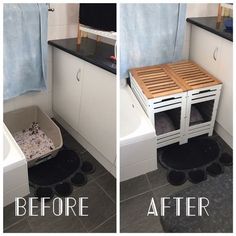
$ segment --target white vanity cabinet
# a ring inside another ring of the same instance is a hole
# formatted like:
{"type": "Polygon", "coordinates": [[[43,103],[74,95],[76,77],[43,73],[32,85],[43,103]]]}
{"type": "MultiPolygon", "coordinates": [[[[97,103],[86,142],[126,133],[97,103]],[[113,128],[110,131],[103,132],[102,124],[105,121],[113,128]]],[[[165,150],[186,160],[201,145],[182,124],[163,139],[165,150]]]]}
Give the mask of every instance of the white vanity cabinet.
{"type": "Polygon", "coordinates": [[[81,102],[81,106],[79,118],[79,122],[78,129],[80,134],[84,137],[98,150],[113,163],[115,162],[116,144],[116,82],[115,75],[107,71],[88,63],[85,63],[84,72],[85,72],[85,76],[82,93],[81,102]]]}
{"type": "Polygon", "coordinates": [[[230,41],[212,33],[197,26],[192,25],[191,33],[190,50],[190,59],[194,61],[200,65],[208,71],[217,78],[222,81],[223,85],[219,105],[218,110],[218,114],[216,120],[216,130],[223,139],[232,147],[233,123],[233,43],[230,41]]]}
{"type": "MultiPolygon", "coordinates": [[[[114,170],[116,155],[116,75],[109,72],[99,67],[78,58],[60,49],[54,48],[53,51],[53,111],[58,115],[71,127],[66,129],[82,144],[84,145],[83,140],[86,140],[93,148],[90,150],[96,150],[100,153],[97,158],[96,157],[96,152],[91,152],[97,160],[108,169],[113,167],[113,174],[114,170]]],[[[85,149],[89,149],[87,145],[85,149]]]]}
{"type": "Polygon", "coordinates": [[[83,78],[84,65],[84,61],[61,50],[53,47],[53,110],[65,120],[69,125],[75,129],[77,128],[78,124],[79,111],[81,99],[81,94],[83,78]]]}

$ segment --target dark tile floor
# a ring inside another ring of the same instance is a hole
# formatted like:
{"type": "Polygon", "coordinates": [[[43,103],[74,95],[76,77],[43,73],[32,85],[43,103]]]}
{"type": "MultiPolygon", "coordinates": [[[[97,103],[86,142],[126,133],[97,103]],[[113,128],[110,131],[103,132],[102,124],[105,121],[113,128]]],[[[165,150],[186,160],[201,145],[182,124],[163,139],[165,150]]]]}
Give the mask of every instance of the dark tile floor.
{"type": "MultiPolygon", "coordinates": [[[[159,201],[161,197],[169,196],[193,185],[188,181],[184,184],[180,186],[174,186],[169,184],[166,178],[166,170],[158,163],[158,170],[153,171],[148,173],[126,181],[121,182],[120,189],[120,232],[163,232],[159,216],[147,216],[148,209],[152,197],[154,198],[158,212],[160,212],[158,208],[160,205],[159,201]]],[[[232,149],[216,134],[212,137],[217,140],[221,146],[223,151],[232,154],[232,149]]],[[[158,150],[159,153],[162,150],[158,150]]]]}
{"type": "MultiPolygon", "coordinates": [[[[77,198],[80,196],[88,196],[88,217],[74,216],[63,216],[57,217],[50,213],[45,216],[31,217],[27,216],[23,217],[16,217],[14,213],[14,203],[4,208],[4,232],[116,232],[116,179],[88,152],[67,132],[57,123],[61,129],[64,145],[78,153],[82,160],[90,160],[96,168],[96,172],[88,176],[88,182],[85,186],[79,187],[75,187],[71,196],[77,198]]],[[[53,204],[51,200],[48,204],[49,205],[53,204]]],[[[30,196],[33,196],[32,190],[30,196]]],[[[36,209],[35,213],[37,213],[36,209]]]]}

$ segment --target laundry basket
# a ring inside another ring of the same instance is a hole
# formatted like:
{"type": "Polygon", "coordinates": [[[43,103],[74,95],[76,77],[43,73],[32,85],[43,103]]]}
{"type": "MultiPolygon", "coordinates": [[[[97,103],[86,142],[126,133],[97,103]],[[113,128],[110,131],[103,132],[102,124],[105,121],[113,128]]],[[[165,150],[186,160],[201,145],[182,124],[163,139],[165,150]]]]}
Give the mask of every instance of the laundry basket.
{"type": "Polygon", "coordinates": [[[54,149],[36,158],[31,160],[27,160],[28,164],[28,168],[42,161],[42,160],[49,159],[46,157],[54,157],[62,146],[63,144],[62,138],[60,130],[56,124],[50,119],[50,117],[40,110],[40,108],[36,106],[29,106],[31,107],[27,107],[4,113],[4,122],[7,127],[13,136],[17,132],[24,130],[29,129],[33,122],[37,122],[39,124],[40,128],[47,136],[47,137],[51,139],[54,145],[54,149]]]}

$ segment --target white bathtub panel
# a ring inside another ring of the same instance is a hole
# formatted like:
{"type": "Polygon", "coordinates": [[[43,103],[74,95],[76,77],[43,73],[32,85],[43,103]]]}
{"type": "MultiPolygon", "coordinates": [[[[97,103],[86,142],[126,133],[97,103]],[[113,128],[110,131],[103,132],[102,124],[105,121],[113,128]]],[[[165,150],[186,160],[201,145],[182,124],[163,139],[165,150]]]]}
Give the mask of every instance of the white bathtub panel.
{"type": "Polygon", "coordinates": [[[156,157],[155,159],[151,159],[147,160],[137,163],[134,165],[128,166],[124,166],[121,168],[120,175],[120,180],[121,182],[141,175],[157,169],[157,162],[156,157]]]}
{"type": "Polygon", "coordinates": [[[11,191],[19,186],[23,185],[24,183],[27,184],[28,184],[28,177],[27,172],[28,174],[27,165],[22,165],[12,170],[8,171],[4,173],[4,193],[7,192],[11,191]]]}
{"type": "Polygon", "coordinates": [[[139,162],[143,162],[145,160],[153,159],[157,158],[156,155],[156,139],[154,138],[150,139],[144,140],[140,142],[135,142],[135,143],[123,146],[121,146],[120,153],[120,164],[121,168],[130,165],[134,165],[139,162]]]}

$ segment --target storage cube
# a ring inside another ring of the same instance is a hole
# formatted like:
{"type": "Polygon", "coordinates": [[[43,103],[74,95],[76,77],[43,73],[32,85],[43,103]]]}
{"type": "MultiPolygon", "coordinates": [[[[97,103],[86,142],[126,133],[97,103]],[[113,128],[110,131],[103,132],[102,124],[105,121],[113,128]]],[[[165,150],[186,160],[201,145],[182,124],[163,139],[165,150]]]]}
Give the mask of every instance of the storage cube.
{"type": "Polygon", "coordinates": [[[222,83],[218,80],[192,61],[180,61],[180,62],[147,67],[135,68],[130,70],[130,76],[131,88],[156,129],[157,141],[157,148],[159,148],[177,142],[180,144],[186,143],[190,138],[205,134],[212,135],[218,106],[222,83]]]}
{"type": "Polygon", "coordinates": [[[194,137],[205,134],[212,135],[220,96],[222,86],[221,82],[198,65],[191,61],[182,61],[166,65],[169,70],[179,81],[187,90],[186,111],[185,138],[184,143],[188,139],[194,137]]]}
{"type": "Polygon", "coordinates": [[[185,126],[185,116],[186,100],[187,94],[184,87],[172,76],[171,76],[163,65],[156,66],[152,66],[148,67],[137,68],[130,70],[130,74],[131,88],[141,104],[144,110],[150,119],[152,123],[156,129],[157,141],[157,148],[158,148],[174,143],[178,142],[182,144],[185,126]]]}

